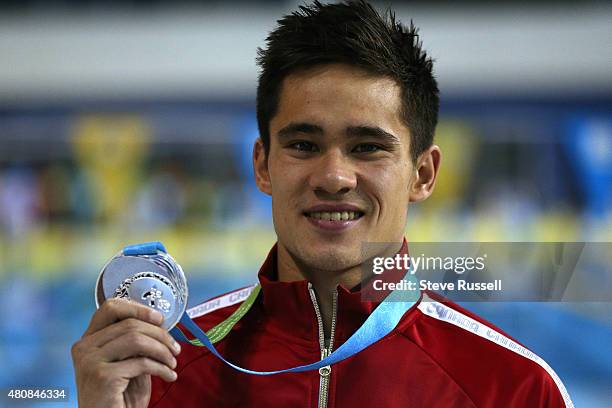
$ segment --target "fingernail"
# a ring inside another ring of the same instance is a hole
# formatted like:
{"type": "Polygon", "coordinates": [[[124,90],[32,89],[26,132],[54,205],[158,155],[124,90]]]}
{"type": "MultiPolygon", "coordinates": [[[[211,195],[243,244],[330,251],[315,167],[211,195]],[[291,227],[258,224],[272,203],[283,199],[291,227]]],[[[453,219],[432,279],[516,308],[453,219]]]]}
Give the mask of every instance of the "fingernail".
{"type": "Polygon", "coordinates": [[[173,347],[177,353],[180,353],[181,349],[181,347],[179,343],[177,341],[173,340],[173,347]]]}
{"type": "Polygon", "coordinates": [[[174,381],[176,380],[178,376],[176,372],[172,370],[171,373],[171,380],[174,381]]]}
{"type": "Polygon", "coordinates": [[[151,309],[151,319],[157,324],[161,324],[163,320],[163,316],[159,311],[151,309]]]}

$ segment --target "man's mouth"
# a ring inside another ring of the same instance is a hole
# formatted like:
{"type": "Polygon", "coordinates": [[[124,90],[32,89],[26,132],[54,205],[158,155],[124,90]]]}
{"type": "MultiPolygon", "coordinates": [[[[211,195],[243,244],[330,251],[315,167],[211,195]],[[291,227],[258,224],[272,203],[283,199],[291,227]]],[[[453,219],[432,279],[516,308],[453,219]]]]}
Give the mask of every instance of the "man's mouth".
{"type": "Polygon", "coordinates": [[[312,212],[305,212],[304,215],[310,218],[326,221],[350,221],[358,219],[362,217],[364,213],[360,211],[335,211],[331,212],[323,211],[314,211],[312,212]]]}

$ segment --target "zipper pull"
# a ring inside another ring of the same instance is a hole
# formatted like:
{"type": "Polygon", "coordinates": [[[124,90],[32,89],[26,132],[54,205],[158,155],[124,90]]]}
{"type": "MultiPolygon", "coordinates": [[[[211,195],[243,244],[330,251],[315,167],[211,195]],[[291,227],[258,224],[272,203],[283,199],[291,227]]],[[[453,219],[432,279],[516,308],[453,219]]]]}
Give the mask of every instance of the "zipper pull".
{"type": "MultiPolygon", "coordinates": [[[[319,372],[320,376],[326,378],[327,376],[328,378],[331,373],[331,366],[329,365],[319,368],[319,372]]],[[[327,357],[330,353],[328,348],[327,347],[322,349],[321,355],[321,359],[323,359],[327,357]]]]}

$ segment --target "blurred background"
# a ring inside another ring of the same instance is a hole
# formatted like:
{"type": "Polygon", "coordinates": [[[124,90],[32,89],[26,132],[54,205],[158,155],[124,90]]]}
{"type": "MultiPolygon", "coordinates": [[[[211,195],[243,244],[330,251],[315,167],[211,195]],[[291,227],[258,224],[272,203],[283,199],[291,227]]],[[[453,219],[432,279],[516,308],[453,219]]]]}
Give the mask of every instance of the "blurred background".
{"type": "MultiPolygon", "coordinates": [[[[280,16],[302,4],[294,1],[110,1],[29,1],[0,2],[0,298],[5,306],[0,316],[0,388],[33,386],[69,388],[71,406],[77,406],[69,346],[82,335],[94,310],[93,287],[100,267],[126,244],[161,239],[189,276],[191,304],[255,281],[258,268],[275,241],[269,199],[257,191],[251,173],[251,148],[257,135],[254,100],[257,75],[255,53],[280,16]]],[[[403,22],[415,21],[427,51],[435,58],[442,102],[437,140],[444,153],[442,172],[433,198],[409,209],[408,241],[612,241],[612,28],[612,7],[602,2],[533,2],[521,4],[473,2],[374,2],[382,10],[391,5],[403,22]]],[[[474,304],[468,307],[507,331],[549,362],[563,380],[578,407],[612,407],[612,321],[609,302],[474,304]]],[[[610,280],[610,269],[593,276],[593,286],[610,280]]]]}

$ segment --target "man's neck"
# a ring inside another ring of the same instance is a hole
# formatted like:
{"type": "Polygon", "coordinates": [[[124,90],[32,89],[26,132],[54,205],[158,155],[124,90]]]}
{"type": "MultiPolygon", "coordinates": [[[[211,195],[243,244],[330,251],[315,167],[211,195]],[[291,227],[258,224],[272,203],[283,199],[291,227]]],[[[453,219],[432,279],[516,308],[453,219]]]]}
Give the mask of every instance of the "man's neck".
{"type": "MultiPolygon", "coordinates": [[[[287,250],[284,246],[279,243],[277,247],[277,268],[279,281],[289,282],[293,281],[306,280],[310,282],[314,288],[317,302],[321,315],[326,339],[330,339],[333,311],[333,299],[338,285],[351,289],[361,283],[362,275],[362,269],[360,265],[340,271],[318,270],[301,264],[287,250]]],[[[389,247],[379,255],[390,256],[398,251],[401,245],[399,240],[397,245],[389,247]]]]}
{"type": "Polygon", "coordinates": [[[326,339],[330,339],[333,310],[333,298],[339,284],[347,288],[351,288],[359,284],[361,277],[360,267],[339,271],[331,271],[317,270],[310,268],[300,267],[286,250],[286,249],[279,245],[278,251],[277,264],[278,277],[279,281],[287,282],[305,280],[311,283],[314,289],[317,303],[322,319],[325,336],[326,339]]]}

